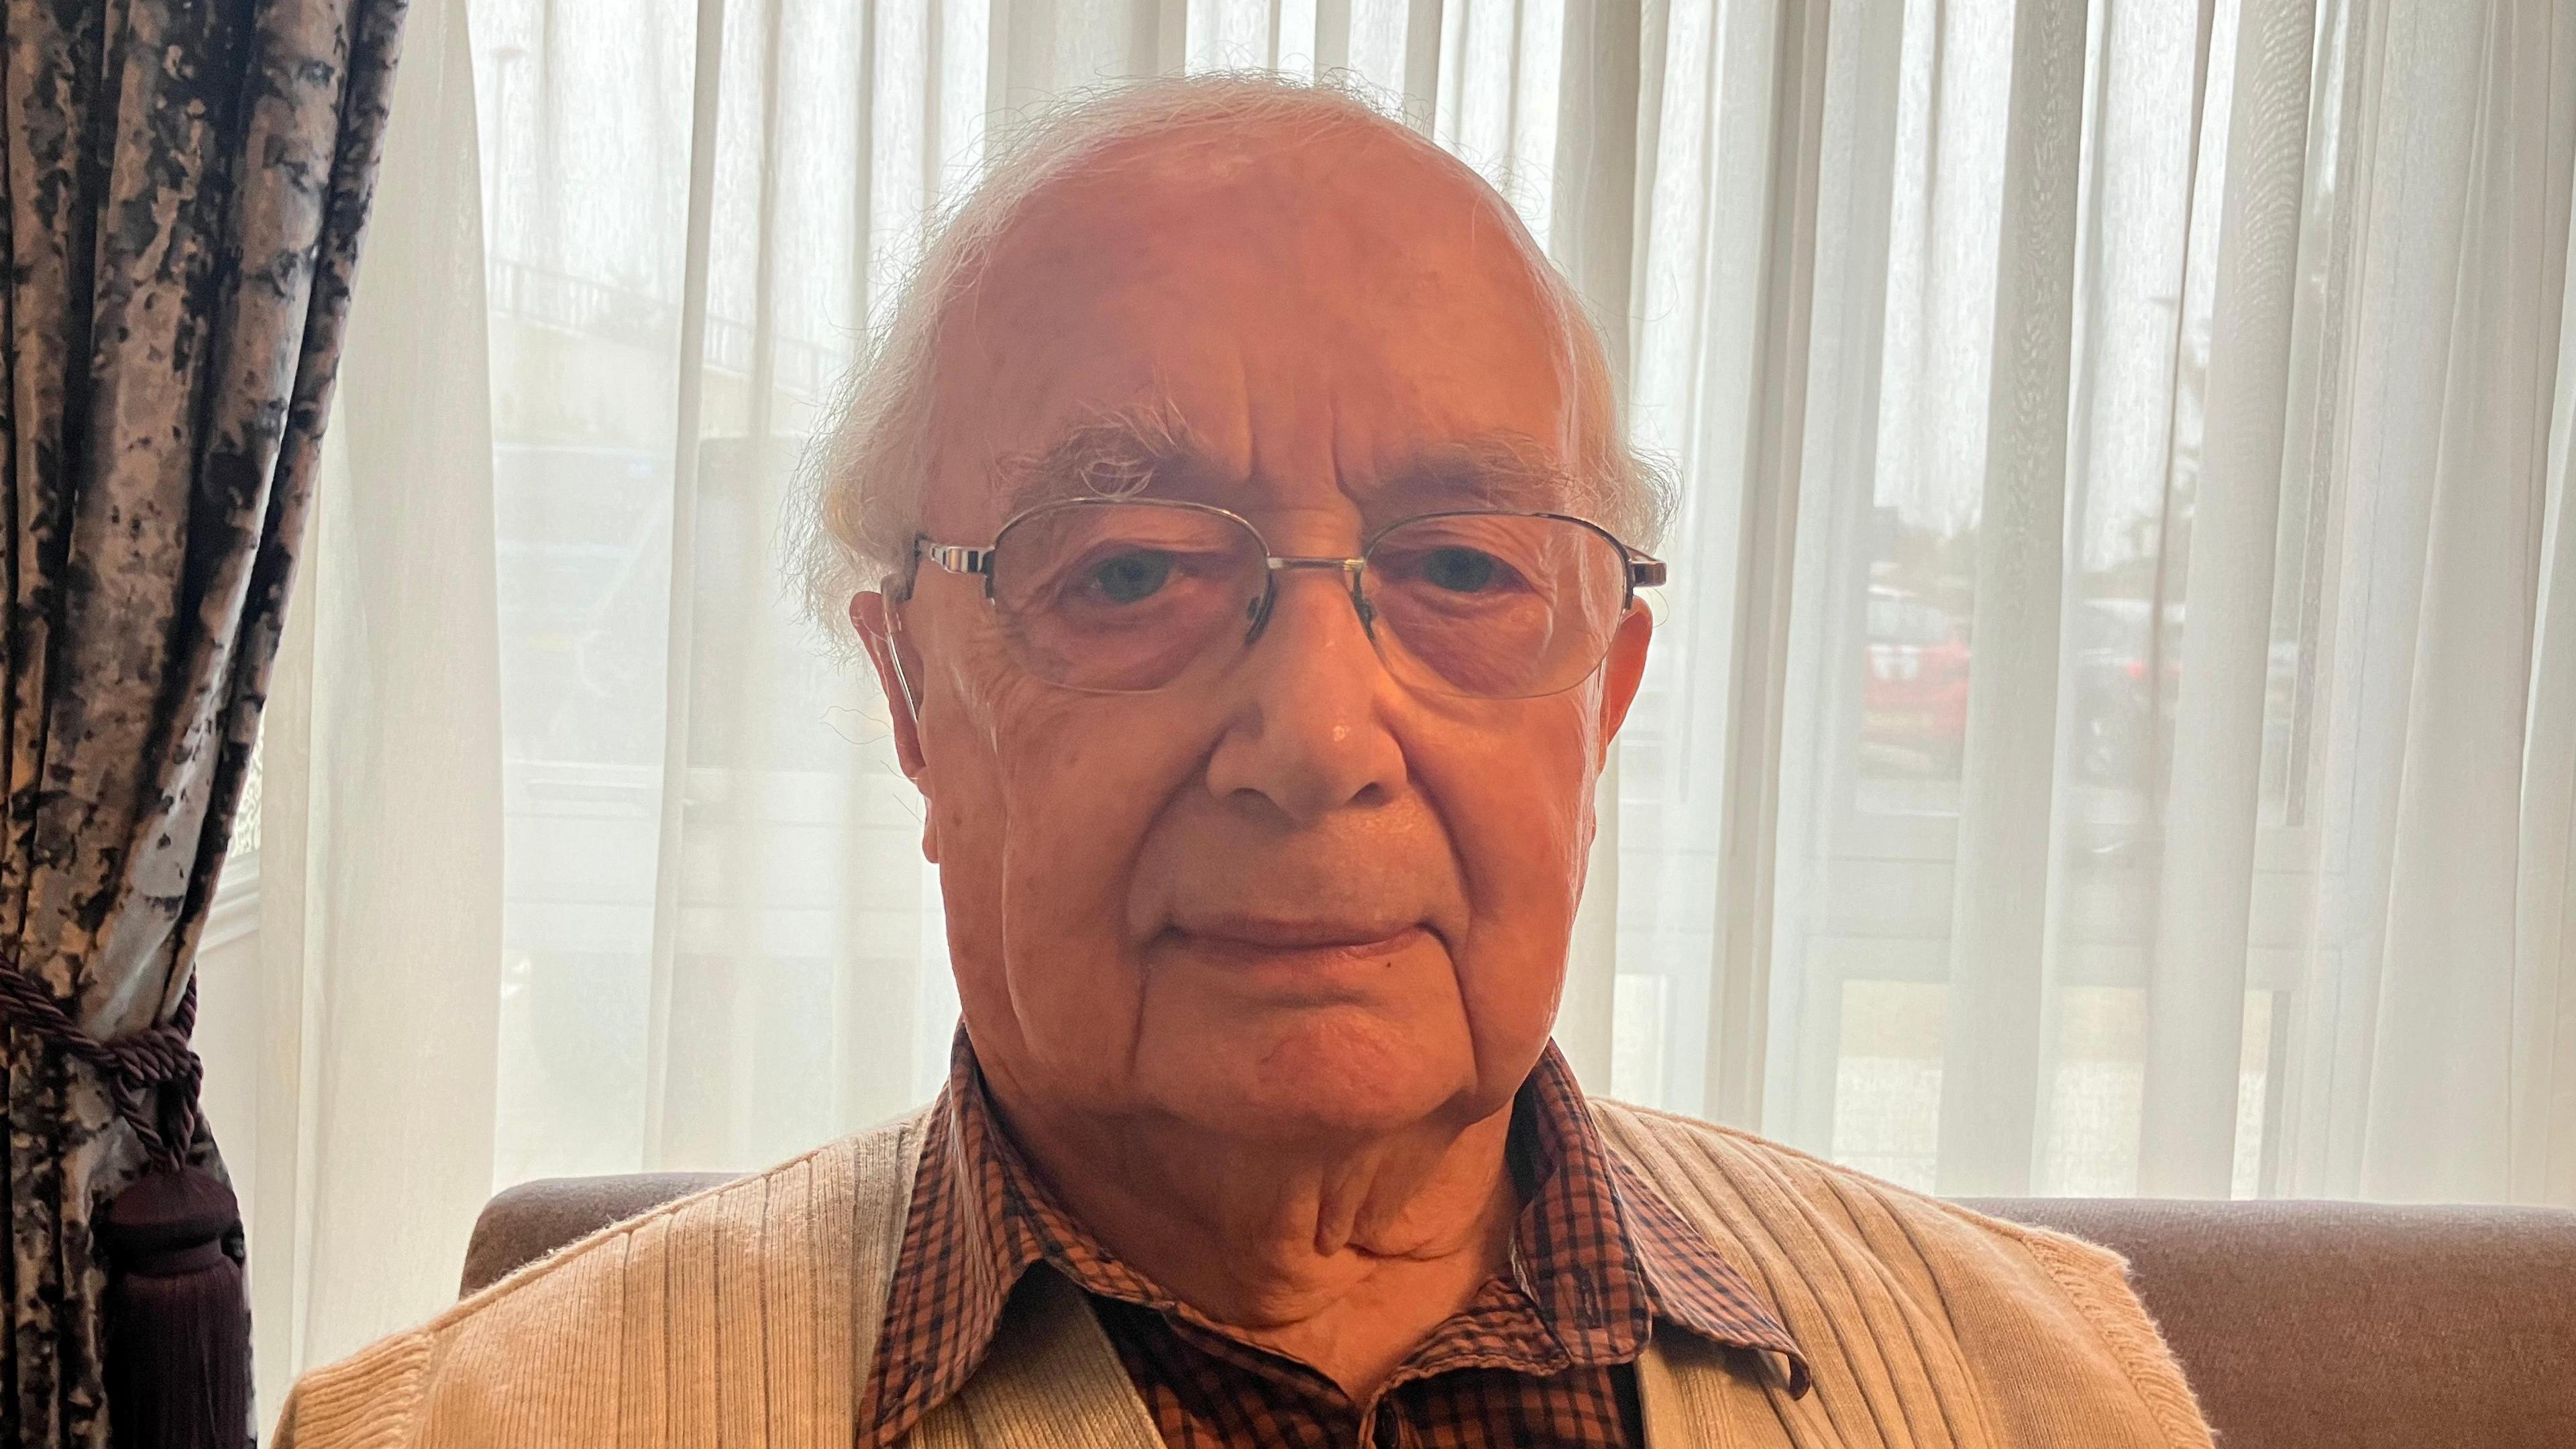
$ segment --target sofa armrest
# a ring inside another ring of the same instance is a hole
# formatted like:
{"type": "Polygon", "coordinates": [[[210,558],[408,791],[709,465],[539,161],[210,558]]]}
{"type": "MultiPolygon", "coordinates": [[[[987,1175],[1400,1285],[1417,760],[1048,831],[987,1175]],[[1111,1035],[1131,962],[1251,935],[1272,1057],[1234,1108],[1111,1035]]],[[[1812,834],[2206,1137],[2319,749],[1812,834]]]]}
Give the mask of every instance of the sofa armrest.
{"type": "Polygon", "coordinates": [[[470,1295],[515,1271],[595,1232],[676,1199],[731,1181],[734,1173],[661,1173],[540,1179],[509,1187],[491,1199],[478,1215],[466,1253],[460,1292],[470,1295]]]}
{"type": "Polygon", "coordinates": [[[2442,1444],[2498,1449],[2576,1446],[2576,1211],[2486,1206],[2397,1206],[2315,1201],[2013,1199],[1965,1201],[1975,1211],[2084,1238],[2126,1256],[2135,1288],[2162,1329],[2225,1449],[2393,1449],[2442,1444]]]}

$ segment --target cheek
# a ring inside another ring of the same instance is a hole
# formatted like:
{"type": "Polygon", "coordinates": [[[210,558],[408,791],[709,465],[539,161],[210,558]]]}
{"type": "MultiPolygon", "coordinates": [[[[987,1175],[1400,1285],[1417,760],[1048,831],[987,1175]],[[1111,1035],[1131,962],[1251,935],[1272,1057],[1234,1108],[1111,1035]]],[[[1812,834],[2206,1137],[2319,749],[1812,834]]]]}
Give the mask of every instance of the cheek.
{"type": "Polygon", "coordinates": [[[1082,722],[1058,714],[1025,731],[1014,730],[1001,737],[1001,810],[1007,823],[1001,841],[1004,920],[1016,941],[1033,944],[1070,935],[1117,937],[1123,914],[1118,908],[1139,844],[1162,794],[1150,752],[1135,747],[1132,738],[1084,727],[1082,722]]]}
{"type": "MultiPolygon", "coordinates": [[[[1043,699],[1030,708],[996,714],[993,815],[1001,824],[987,845],[988,873],[975,899],[998,923],[998,937],[980,961],[1006,984],[1008,1008],[1031,1059],[1068,1090],[1124,1067],[1139,1014],[1140,965],[1126,910],[1140,848],[1154,820],[1189,773],[1191,752],[1168,736],[1168,718],[1109,702],[1035,691],[1043,699]]],[[[952,913],[964,907],[958,896],[948,896],[952,913]]]]}
{"type": "Polygon", "coordinates": [[[1534,1051],[1551,1024],[1563,979],[1566,952],[1593,830],[1596,743],[1589,689],[1515,706],[1509,716],[1460,730],[1422,754],[1416,768],[1449,829],[1470,903],[1472,921],[1459,964],[1460,987],[1481,1053],[1534,1051]]]}

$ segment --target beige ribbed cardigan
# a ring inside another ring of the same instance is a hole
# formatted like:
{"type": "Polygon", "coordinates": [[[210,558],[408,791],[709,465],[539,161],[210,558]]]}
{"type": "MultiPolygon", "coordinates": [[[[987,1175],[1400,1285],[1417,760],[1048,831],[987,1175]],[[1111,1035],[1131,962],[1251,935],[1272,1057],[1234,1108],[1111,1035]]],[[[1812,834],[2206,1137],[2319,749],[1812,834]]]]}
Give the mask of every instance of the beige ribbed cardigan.
{"type": "MultiPolygon", "coordinates": [[[[2069,1238],[1984,1218],[1736,1132],[1614,1104],[1594,1104],[1606,1141],[1766,1295],[1810,1362],[1814,1391],[1792,1400],[1779,1363],[1668,1331],[1639,1360],[1640,1397],[1652,1449],[1825,1449],[1840,1446],[2210,1449],[2193,1397],[2113,1254],[2069,1238]]],[[[449,1446],[848,1446],[897,1247],[924,1118],[919,1114],[604,1231],[471,1297],[430,1323],[304,1377],[283,1411],[277,1449],[445,1449],[449,1446]]],[[[985,1367],[914,1430],[911,1449],[1157,1449],[1161,1441],[1080,1294],[1049,1272],[1014,1301],[985,1367]]]]}

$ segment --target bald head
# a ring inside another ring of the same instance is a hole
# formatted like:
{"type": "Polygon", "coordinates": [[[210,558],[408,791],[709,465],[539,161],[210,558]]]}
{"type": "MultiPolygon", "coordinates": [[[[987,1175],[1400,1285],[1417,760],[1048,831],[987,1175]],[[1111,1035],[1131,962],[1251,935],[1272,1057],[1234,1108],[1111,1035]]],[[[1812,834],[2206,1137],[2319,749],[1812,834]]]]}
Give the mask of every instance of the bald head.
{"type": "Polygon", "coordinates": [[[1597,333],[1508,206],[1470,169],[1347,91],[1259,76],[1153,80],[1071,103],[1034,123],[988,166],[987,179],[939,228],[851,391],[816,477],[808,578],[818,616],[837,617],[853,589],[905,571],[914,537],[998,525],[1001,506],[1030,489],[1133,487],[1149,470],[1193,469],[1238,481],[1269,469],[1323,469],[1366,488],[1443,450],[1511,458],[1494,485],[1534,490],[1552,476],[1556,503],[1651,548],[1665,507],[1659,480],[1624,446],[1597,333]],[[1352,416],[1345,392],[1382,405],[1352,416]]]}

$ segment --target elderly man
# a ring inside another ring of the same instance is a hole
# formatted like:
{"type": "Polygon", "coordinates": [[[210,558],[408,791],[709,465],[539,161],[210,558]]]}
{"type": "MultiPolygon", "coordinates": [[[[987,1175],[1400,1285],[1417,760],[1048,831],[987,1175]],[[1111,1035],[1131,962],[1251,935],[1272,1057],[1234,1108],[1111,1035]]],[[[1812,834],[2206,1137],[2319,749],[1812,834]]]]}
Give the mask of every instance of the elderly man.
{"type": "Polygon", "coordinates": [[[925,797],[924,853],[939,867],[964,1018],[946,1090],[927,1111],[599,1235],[302,1384],[284,1419],[289,1445],[684,1444],[942,1445],[2207,1446],[2190,1391],[2109,1254],[1987,1220],[1733,1132],[1586,1099],[1548,1042],[1590,839],[1592,787],[1645,668],[1661,495],[1623,444],[1600,342],[1510,210],[1466,168],[1343,93],[1238,78],[1140,86],[1054,118],[945,226],[859,387],[822,477],[822,523],[848,581],[834,590],[885,685],[901,764],[925,797]]]}

